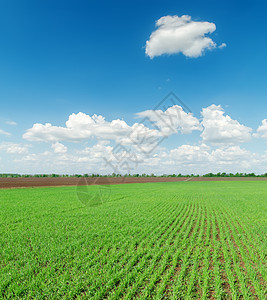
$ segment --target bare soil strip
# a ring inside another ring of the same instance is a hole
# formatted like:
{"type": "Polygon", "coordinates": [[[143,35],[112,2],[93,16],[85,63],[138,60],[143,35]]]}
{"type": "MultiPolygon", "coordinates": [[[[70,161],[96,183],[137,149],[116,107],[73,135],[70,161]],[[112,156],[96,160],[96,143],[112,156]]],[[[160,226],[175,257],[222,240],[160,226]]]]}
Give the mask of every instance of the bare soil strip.
{"type": "MultiPolygon", "coordinates": [[[[79,178],[77,177],[57,177],[53,178],[49,177],[39,178],[0,178],[0,188],[15,188],[38,187],[68,186],[87,185],[105,185],[118,184],[141,183],[166,182],[174,182],[189,181],[187,177],[97,177],[93,178],[89,177],[88,178],[84,177],[79,178]]],[[[256,181],[263,180],[267,181],[267,177],[190,177],[190,182],[194,181],[256,181]]]]}

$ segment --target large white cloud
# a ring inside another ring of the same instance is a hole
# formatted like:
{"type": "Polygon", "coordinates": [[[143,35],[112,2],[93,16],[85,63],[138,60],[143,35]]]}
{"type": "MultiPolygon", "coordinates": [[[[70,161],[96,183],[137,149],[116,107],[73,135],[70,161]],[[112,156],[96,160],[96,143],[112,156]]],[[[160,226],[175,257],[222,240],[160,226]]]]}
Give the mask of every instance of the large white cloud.
{"type": "Polygon", "coordinates": [[[131,126],[124,121],[119,119],[110,122],[106,121],[104,117],[100,115],[96,115],[90,116],[81,112],[70,115],[65,127],[59,126],[55,126],[49,123],[44,124],[36,123],[29,129],[24,133],[23,138],[30,141],[42,141],[55,143],[61,141],[69,141],[76,142],[95,138],[105,140],[112,140],[126,144],[150,144],[157,143],[157,141],[160,137],[173,134],[178,132],[178,130],[184,133],[190,133],[194,130],[200,130],[201,128],[198,120],[190,113],[185,113],[180,106],[175,105],[172,107],[168,108],[165,112],[160,110],[149,110],[138,114],[139,117],[146,117],[151,120],[150,128],[141,122],[139,123],[135,123],[131,126]],[[157,127],[152,127],[154,123],[157,127]]]}
{"type": "MultiPolygon", "coordinates": [[[[156,25],[157,29],[150,35],[150,39],[146,43],[146,54],[151,58],[165,54],[170,54],[181,53],[188,57],[200,57],[206,49],[216,48],[216,43],[210,38],[205,35],[215,31],[216,27],[214,23],[208,22],[192,21],[191,17],[187,15],[184,15],[180,17],[176,15],[172,16],[167,15],[162,17],[156,21],[156,25]]],[[[225,47],[226,43],[222,43],[221,48],[225,47]]]]}
{"type": "Polygon", "coordinates": [[[130,131],[130,127],[122,120],[114,120],[108,123],[103,116],[99,115],[93,115],[92,117],[86,114],[79,112],[80,113],[70,115],[65,127],[58,126],[54,126],[50,123],[42,124],[38,123],[34,124],[32,128],[28,129],[23,136],[24,139],[32,141],[44,141],[48,142],[69,141],[76,142],[88,139],[95,137],[105,139],[116,139],[124,136],[130,131]]]}
{"type": "Polygon", "coordinates": [[[236,144],[240,143],[247,142],[251,139],[251,133],[252,129],[241,124],[237,120],[233,120],[230,116],[224,114],[224,111],[220,105],[216,106],[215,104],[203,109],[201,113],[203,117],[202,123],[204,130],[201,135],[203,142],[207,142],[215,144],[236,144]]]}

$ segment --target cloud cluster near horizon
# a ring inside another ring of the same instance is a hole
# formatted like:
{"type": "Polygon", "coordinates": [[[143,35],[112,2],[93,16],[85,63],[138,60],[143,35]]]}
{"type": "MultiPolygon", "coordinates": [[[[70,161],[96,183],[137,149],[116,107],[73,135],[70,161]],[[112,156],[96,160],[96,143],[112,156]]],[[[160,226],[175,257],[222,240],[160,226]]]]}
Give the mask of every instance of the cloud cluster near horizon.
{"type": "Polygon", "coordinates": [[[217,47],[221,49],[226,47],[226,43],[222,43],[219,47],[207,34],[213,33],[216,29],[216,24],[209,22],[193,21],[190,15],[184,15],[180,17],[176,15],[172,16],[168,15],[162,17],[156,21],[156,25],[157,29],[151,34],[149,39],[146,43],[145,52],[151,59],[156,56],[160,56],[164,54],[176,54],[181,53],[187,57],[194,58],[203,55],[204,51],[213,49],[217,47]]]}
{"type": "MultiPolygon", "coordinates": [[[[201,110],[202,119],[201,121],[192,114],[184,111],[182,107],[178,105],[174,105],[168,108],[164,111],[159,109],[155,110],[147,110],[135,114],[139,118],[147,118],[152,126],[148,127],[142,122],[131,125],[120,119],[110,121],[106,121],[105,117],[101,115],[93,115],[91,116],[81,112],[71,114],[66,122],[66,127],[52,125],[49,123],[44,124],[36,123],[23,134],[23,138],[29,141],[35,141],[52,143],[55,152],[66,152],[59,142],[79,142],[92,139],[113,141],[125,144],[129,144],[129,136],[134,144],[134,138],[153,138],[167,137],[178,133],[183,134],[190,134],[194,131],[199,131],[202,142],[215,145],[232,145],[244,143],[250,141],[252,134],[252,128],[245,126],[224,113],[223,107],[213,104],[201,110]]],[[[261,125],[257,131],[263,138],[266,134],[267,122],[263,120],[261,125]]]]}
{"type": "MultiPolygon", "coordinates": [[[[134,172],[157,173],[198,173],[226,171],[232,172],[236,171],[241,172],[252,171],[265,172],[264,165],[267,160],[267,153],[253,153],[241,145],[255,138],[267,139],[267,119],[262,120],[261,125],[255,130],[238,122],[225,113],[224,109],[219,105],[213,104],[201,110],[199,119],[190,112],[185,112],[181,106],[175,104],[164,110],[148,110],[137,113],[136,117],[141,119],[139,123],[135,122],[131,125],[120,119],[107,121],[104,116],[96,115],[91,116],[81,112],[70,115],[64,126],[36,123],[23,134],[23,139],[32,142],[32,145],[21,143],[4,142],[0,143],[0,153],[6,153],[18,167],[28,168],[40,172],[57,172],[61,173],[86,172],[112,173],[114,170],[108,168],[104,160],[115,161],[114,152],[117,144],[121,146],[117,155],[131,161],[132,157],[129,148],[134,151],[136,160],[139,162],[138,167],[134,172]],[[173,136],[176,142],[176,146],[167,148],[157,144],[160,139],[173,136]],[[192,144],[181,144],[181,135],[189,135],[194,132],[200,137],[192,144]],[[34,151],[34,145],[37,142],[44,151],[34,151]],[[143,120],[148,120],[148,123],[143,123],[143,120]]],[[[0,160],[0,166],[5,162],[0,160]]]]}

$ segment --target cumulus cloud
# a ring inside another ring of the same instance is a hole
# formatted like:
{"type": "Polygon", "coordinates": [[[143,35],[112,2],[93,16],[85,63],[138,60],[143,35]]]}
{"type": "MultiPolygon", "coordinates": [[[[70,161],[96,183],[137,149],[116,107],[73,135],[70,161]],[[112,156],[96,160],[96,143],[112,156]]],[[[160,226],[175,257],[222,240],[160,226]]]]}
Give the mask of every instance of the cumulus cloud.
{"type": "Polygon", "coordinates": [[[183,145],[175,149],[170,150],[170,154],[169,155],[172,160],[182,162],[183,164],[188,163],[192,164],[193,163],[203,162],[208,162],[210,159],[210,155],[209,153],[210,147],[204,144],[200,145],[183,145]]]}
{"type": "Polygon", "coordinates": [[[204,130],[201,135],[203,142],[207,142],[215,144],[236,144],[240,143],[247,142],[251,139],[251,133],[252,129],[241,124],[236,120],[231,119],[231,116],[225,115],[224,111],[220,105],[216,106],[215,104],[203,109],[201,113],[203,117],[202,123],[204,130]]]}
{"type": "MultiPolygon", "coordinates": [[[[210,38],[205,35],[212,33],[216,30],[215,24],[210,22],[192,21],[191,16],[185,15],[180,17],[176,15],[172,16],[168,15],[162,17],[156,21],[156,25],[157,29],[150,35],[150,39],[146,43],[146,54],[151,58],[165,54],[172,54],[181,53],[187,57],[195,58],[203,55],[204,51],[212,49],[217,47],[216,43],[210,38]]],[[[226,46],[224,42],[220,47],[222,48],[226,46]]]]}
{"type": "Polygon", "coordinates": [[[212,151],[211,156],[211,161],[221,164],[230,164],[230,165],[238,163],[238,164],[242,161],[243,164],[248,162],[248,161],[253,159],[254,155],[249,151],[245,149],[240,148],[240,146],[229,146],[231,147],[223,148],[219,148],[212,151]]]}
{"type": "Polygon", "coordinates": [[[258,127],[256,137],[261,137],[267,139],[267,119],[263,119],[265,120],[262,120],[262,124],[258,127]]]}
{"type": "Polygon", "coordinates": [[[134,147],[135,151],[139,152],[150,153],[159,143],[162,137],[162,132],[157,129],[151,129],[146,126],[142,123],[135,123],[131,128],[131,130],[128,135],[118,141],[119,143],[118,148],[125,150],[127,146],[134,147]]]}
{"type": "Polygon", "coordinates": [[[53,146],[51,146],[55,153],[66,153],[67,151],[67,147],[62,144],[58,142],[55,143],[51,145],[53,146]]]}
{"type": "Polygon", "coordinates": [[[42,141],[55,143],[61,141],[66,141],[77,142],[93,138],[96,138],[100,140],[112,140],[126,144],[139,144],[141,140],[143,144],[150,143],[153,138],[155,142],[160,137],[173,134],[179,131],[182,133],[190,133],[194,130],[200,130],[201,128],[199,121],[190,113],[186,113],[179,105],[175,105],[165,111],[159,110],[150,110],[136,114],[139,117],[147,117],[156,127],[150,128],[142,123],[135,123],[131,126],[124,121],[119,119],[110,122],[106,121],[104,117],[100,115],[96,115],[90,116],[81,112],[70,115],[65,127],[59,126],[55,126],[49,123],[43,124],[37,123],[35,124],[23,134],[23,138],[30,141],[42,141]]]}
{"type": "Polygon", "coordinates": [[[139,117],[145,118],[146,117],[156,126],[157,126],[163,135],[166,136],[170,135],[179,131],[183,134],[188,134],[195,130],[202,130],[202,126],[200,124],[198,119],[194,117],[192,113],[187,113],[183,110],[181,106],[175,105],[169,107],[166,111],[158,110],[149,110],[135,114],[139,117]]]}
{"type": "Polygon", "coordinates": [[[110,155],[113,149],[113,147],[107,144],[110,143],[106,141],[102,141],[96,144],[91,147],[86,147],[85,149],[78,151],[75,152],[78,154],[83,155],[90,158],[91,159],[95,160],[101,158],[102,160],[104,156],[105,157],[108,158],[110,155]]]}
{"type": "Polygon", "coordinates": [[[59,142],[57,141],[69,141],[76,142],[92,138],[94,137],[104,139],[115,139],[128,133],[131,128],[122,120],[114,120],[111,122],[107,122],[103,116],[99,115],[93,115],[92,117],[84,113],[80,112],[79,113],[70,115],[65,127],[58,126],[54,126],[50,123],[42,124],[38,123],[34,124],[32,128],[28,129],[23,136],[24,139],[32,141],[59,142]]]}
{"type": "MultiPolygon", "coordinates": [[[[250,140],[252,129],[241,124],[226,114],[220,105],[213,105],[202,109],[202,118],[201,122],[191,113],[187,113],[178,105],[174,105],[165,110],[149,110],[137,113],[137,118],[142,118],[139,123],[135,123],[130,126],[124,121],[119,119],[110,121],[99,115],[90,116],[84,113],[70,114],[65,126],[55,126],[51,124],[34,124],[32,128],[27,130],[23,137],[28,140],[50,142],[53,150],[40,153],[29,153],[27,145],[13,144],[0,144],[0,149],[8,153],[26,154],[16,158],[16,163],[21,163],[22,167],[29,166],[28,170],[32,169],[41,172],[86,173],[98,172],[104,174],[115,172],[124,174],[129,172],[134,173],[182,173],[186,174],[216,172],[265,172],[263,163],[267,158],[266,154],[253,153],[237,145],[250,140]],[[201,131],[202,144],[182,145],[173,149],[166,149],[159,145],[159,141],[173,134],[189,134],[195,131],[201,131]],[[82,142],[95,138],[94,145],[86,147],[82,150],[75,150],[75,143],[67,148],[61,141],[82,142]]],[[[256,132],[258,136],[266,137],[267,119],[264,119],[256,132]]]]}

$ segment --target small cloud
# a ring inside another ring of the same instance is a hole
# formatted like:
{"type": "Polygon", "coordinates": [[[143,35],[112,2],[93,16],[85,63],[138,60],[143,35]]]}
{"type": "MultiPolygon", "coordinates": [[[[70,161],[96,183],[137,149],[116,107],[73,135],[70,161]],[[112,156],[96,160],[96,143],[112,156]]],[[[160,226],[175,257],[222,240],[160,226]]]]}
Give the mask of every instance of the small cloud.
{"type": "Polygon", "coordinates": [[[220,49],[222,49],[226,47],[227,46],[226,43],[223,43],[217,47],[220,49]]]}
{"type": "Polygon", "coordinates": [[[6,121],[5,123],[8,125],[12,125],[13,126],[17,125],[17,123],[13,121],[6,121]]]}
{"type": "Polygon", "coordinates": [[[51,146],[55,153],[62,153],[60,154],[65,153],[67,152],[67,147],[62,144],[58,142],[55,143],[51,145],[53,146],[51,146]]]}
{"type": "MultiPolygon", "coordinates": [[[[176,15],[172,16],[168,15],[163,17],[156,21],[156,25],[157,29],[150,35],[150,39],[146,43],[145,52],[151,59],[156,56],[160,56],[164,54],[176,54],[181,53],[187,57],[194,58],[201,56],[205,50],[210,50],[217,47],[216,43],[210,38],[205,35],[212,33],[216,30],[216,24],[209,22],[204,22],[192,21],[191,16],[187,15],[184,15],[180,17],[176,15]]],[[[222,48],[226,46],[224,42],[220,47],[222,48]]]]}
{"type": "Polygon", "coordinates": [[[263,119],[265,120],[262,120],[262,124],[258,127],[257,131],[258,132],[253,135],[253,136],[258,138],[260,137],[266,139],[267,139],[267,119],[263,119]]]}
{"type": "Polygon", "coordinates": [[[11,134],[1,129],[0,130],[0,135],[3,135],[10,136],[11,134]]]}
{"type": "Polygon", "coordinates": [[[13,143],[4,143],[0,144],[0,151],[2,150],[6,151],[7,154],[24,154],[28,153],[28,151],[29,145],[25,145],[13,143]]]}

